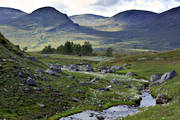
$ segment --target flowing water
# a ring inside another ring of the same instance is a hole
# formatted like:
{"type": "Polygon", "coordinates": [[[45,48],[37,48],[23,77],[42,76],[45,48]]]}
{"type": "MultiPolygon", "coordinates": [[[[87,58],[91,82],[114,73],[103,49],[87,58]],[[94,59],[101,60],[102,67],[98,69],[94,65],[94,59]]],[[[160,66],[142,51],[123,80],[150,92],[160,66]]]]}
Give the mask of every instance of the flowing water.
{"type": "Polygon", "coordinates": [[[153,106],[157,105],[156,104],[156,100],[151,96],[152,95],[144,91],[142,91],[142,99],[140,103],[140,106],[138,107],[132,107],[125,105],[120,105],[112,107],[108,109],[101,111],[103,112],[97,111],[92,111],[90,110],[84,111],[80,113],[76,114],[66,117],[59,119],[60,120],[98,120],[98,117],[103,117],[104,119],[105,120],[114,120],[118,118],[126,117],[126,116],[135,114],[139,112],[139,108],[153,106]]]}

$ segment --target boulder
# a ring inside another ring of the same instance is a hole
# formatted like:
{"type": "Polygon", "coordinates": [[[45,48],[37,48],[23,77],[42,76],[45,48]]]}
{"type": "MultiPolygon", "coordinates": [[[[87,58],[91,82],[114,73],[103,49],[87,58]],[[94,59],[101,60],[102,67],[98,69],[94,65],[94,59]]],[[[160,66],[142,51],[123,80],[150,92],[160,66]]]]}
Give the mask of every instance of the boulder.
{"type": "Polygon", "coordinates": [[[160,94],[156,97],[156,103],[159,104],[167,104],[169,101],[168,97],[166,95],[160,94]]]}
{"type": "Polygon", "coordinates": [[[102,91],[110,91],[110,89],[108,88],[100,88],[97,90],[102,91]]]}
{"type": "Polygon", "coordinates": [[[164,74],[158,73],[154,74],[153,74],[150,79],[151,82],[153,82],[161,79],[161,76],[164,74]]]}
{"type": "Polygon", "coordinates": [[[114,70],[123,70],[123,67],[119,66],[111,66],[111,68],[109,69],[114,70]]]}
{"type": "Polygon", "coordinates": [[[114,79],[109,82],[112,84],[117,84],[121,83],[117,80],[114,79]]]}
{"type": "Polygon", "coordinates": [[[93,83],[89,82],[80,82],[79,84],[82,86],[91,85],[93,83]]]}
{"type": "Polygon", "coordinates": [[[95,82],[101,80],[99,78],[95,78],[91,80],[91,82],[95,82]]]}
{"type": "Polygon", "coordinates": [[[62,72],[61,67],[62,66],[56,65],[50,65],[50,69],[56,72],[61,73],[62,72]]]}
{"type": "Polygon", "coordinates": [[[50,55],[46,54],[41,55],[45,58],[49,58],[49,56],[50,55]]]}
{"type": "Polygon", "coordinates": [[[79,99],[78,99],[74,97],[72,99],[73,102],[79,102],[79,99]]]}
{"type": "Polygon", "coordinates": [[[127,74],[126,72],[126,76],[133,77],[138,76],[136,74],[132,72],[128,72],[127,74]]]}
{"type": "Polygon", "coordinates": [[[36,86],[36,82],[30,77],[28,77],[28,79],[26,81],[27,84],[31,86],[36,86]]]}
{"type": "Polygon", "coordinates": [[[94,69],[91,67],[86,67],[86,72],[94,72],[94,69]]]}
{"type": "Polygon", "coordinates": [[[27,59],[34,61],[37,59],[33,56],[27,56],[27,59]]]}
{"type": "Polygon", "coordinates": [[[174,71],[168,72],[166,73],[161,76],[161,80],[169,80],[173,79],[173,78],[178,76],[177,72],[173,70],[174,71]]]}
{"type": "Polygon", "coordinates": [[[44,71],[46,73],[52,75],[57,76],[55,72],[51,70],[48,69],[44,71]]]}

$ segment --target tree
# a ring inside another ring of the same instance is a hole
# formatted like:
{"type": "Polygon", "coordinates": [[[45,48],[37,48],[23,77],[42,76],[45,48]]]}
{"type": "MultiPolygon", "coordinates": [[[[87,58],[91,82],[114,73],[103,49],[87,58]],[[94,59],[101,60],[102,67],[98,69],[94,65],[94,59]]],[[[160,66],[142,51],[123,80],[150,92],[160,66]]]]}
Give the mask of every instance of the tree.
{"type": "Polygon", "coordinates": [[[110,57],[113,56],[113,51],[114,51],[110,46],[108,49],[107,47],[106,54],[105,52],[106,56],[110,57]]]}
{"type": "Polygon", "coordinates": [[[92,46],[89,42],[85,42],[83,46],[82,47],[82,54],[85,55],[92,55],[93,49],[92,50],[92,46]]]}
{"type": "Polygon", "coordinates": [[[73,53],[77,55],[81,55],[82,53],[82,46],[79,44],[74,44],[73,49],[73,53]]]}
{"type": "Polygon", "coordinates": [[[45,47],[42,51],[43,54],[51,54],[56,52],[56,49],[51,47],[51,45],[47,45],[49,46],[45,46],[45,47]]]}
{"type": "Polygon", "coordinates": [[[64,46],[64,54],[70,55],[73,54],[73,42],[71,42],[67,41],[64,46]]]}

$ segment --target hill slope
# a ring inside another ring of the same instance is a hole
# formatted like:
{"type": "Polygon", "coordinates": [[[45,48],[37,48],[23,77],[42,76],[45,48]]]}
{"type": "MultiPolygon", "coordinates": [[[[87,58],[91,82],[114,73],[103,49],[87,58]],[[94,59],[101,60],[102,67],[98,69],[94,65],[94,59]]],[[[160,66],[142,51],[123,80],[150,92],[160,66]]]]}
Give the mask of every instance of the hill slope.
{"type": "Polygon", "coordinates": [[[67,15],[60,12],[54,8],[50,7],[43,7],[45,8],[40,8],[32,12],[32,13],[25,16],[23,16],[15,20],[10,22],[9,24],[13,26],[17,26],[21,28],[38,26],[43,27],[50,27],[59,25],[66,24],[68,23],[69,25],[74,23],[69,19],[67,15]]]}
{"type": "Polygon", "coordinates": [[[0,24],[4,24],[8,23],[8,22],[18,18],[19,17],[26,15],[28,14],[20,10],[12,8],[0,7],[0,24]]]}

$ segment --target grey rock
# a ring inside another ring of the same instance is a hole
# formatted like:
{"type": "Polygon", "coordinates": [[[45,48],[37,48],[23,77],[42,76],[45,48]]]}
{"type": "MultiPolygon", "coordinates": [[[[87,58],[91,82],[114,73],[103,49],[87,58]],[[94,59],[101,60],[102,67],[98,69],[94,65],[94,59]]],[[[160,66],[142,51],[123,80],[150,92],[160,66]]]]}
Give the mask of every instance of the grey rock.
{"type": "Polygon", "coordinates": [[[29,92],[31,90],[28,88],[23,89],[27,92],[29,92]]]}
{"type": "Polygon", "coordinates": [[[168,97],[166,95],[160,94],[156,97],[156,103],[159,104],[167,104],[169,101],[168,97]]]}
{"type": "Polygon", "coordinates": [[[162,75],[161,80],[169,80],[173,79],[173,78],[178,76],[177,72],[173,70],[174,71],[168,72],[162,75]]]}
{"type": "Polygon", "coordinates": [[[132,72],[128,72],[127,74],[126,72],[126,76],[133,77],[138,76],[136,74],[132,72]]]}
{"type": "Polygon", "coordinates": [[[61,73],[62,72],[61,67],[60,65],[50,65],[50,69],[56,72],[61,73]]]}
{"type": "Polygon", "coordinates": [[[34,61],[37,59],[33,56],[27,56],[27,59],[34,61]]]}
{"type": "Polygon", "coordinates": [[[95,78],[91,80],[91,82],[95,82],[101,80],[99,78],[95,78]]]}
{"type": "Polygon", "coordinates": [[[51,70],[48,69],[44,71],[46,73],[52,75],[57,76],[55,72],[51,70]]]}
{"type": "Polygon", "coordinates": [[[109,83],[114,84],[120,84],[120,81],[114,79],[109,83]]]}
{"type": "Polygon", "coordinates": [[[161,79],[161,76],[164,74],[158,73],[154,74],[153,74],[150,79],[151,82],[153,82],[161,79]]]}
{"type": "Polygon", "coordinates": [[[45,106],[44,104],[37,103],[38,106],[42,108],[46,107],[45,106]]]}
{"type": "Polygon", "coordinates": [[[79,84],[82,86],[91,85],[93,84],[90,82],[80,82],[79,84]]]}
{"type": "Polygon", "coordinates": [[[108,88],[100,88],[97,90],[102,91],[110,91],[110,89],[108,88]]]}
{"type": "Polygon", "coordinates": [[[109,69],[114,70],[123,70],[123,67],[119,66],[111,66],[111,68],[109,69]]]}
{"type": "Polygon", "coordinates": [[[50,55],[46,54],[41,55],[45,58],[49,58],[49,56],[50,55]]]}
{"type": "Polygon", "coordinates": [[[74,97],[72,99],[73,102],[79,102],[79,99],[78,99],[74,97]]]}
{"type": "Polygon", "coordinates": [[[36,82],[30,77],[28,77],[28,79],[26,81],[27,84],[31,86],[36,86],[36,82]]]}
{"type": "Polygon", "coordinates": [[[75,76],[71,75],[69,76],[68,77],[68,78],[73,79],[75,79],[75,76]]]}
{"type": "Polygon", "coordinates": [[[41,89],[37,87],[33,87],[34,90],[36,91],[40,91],[41,89]]]}

